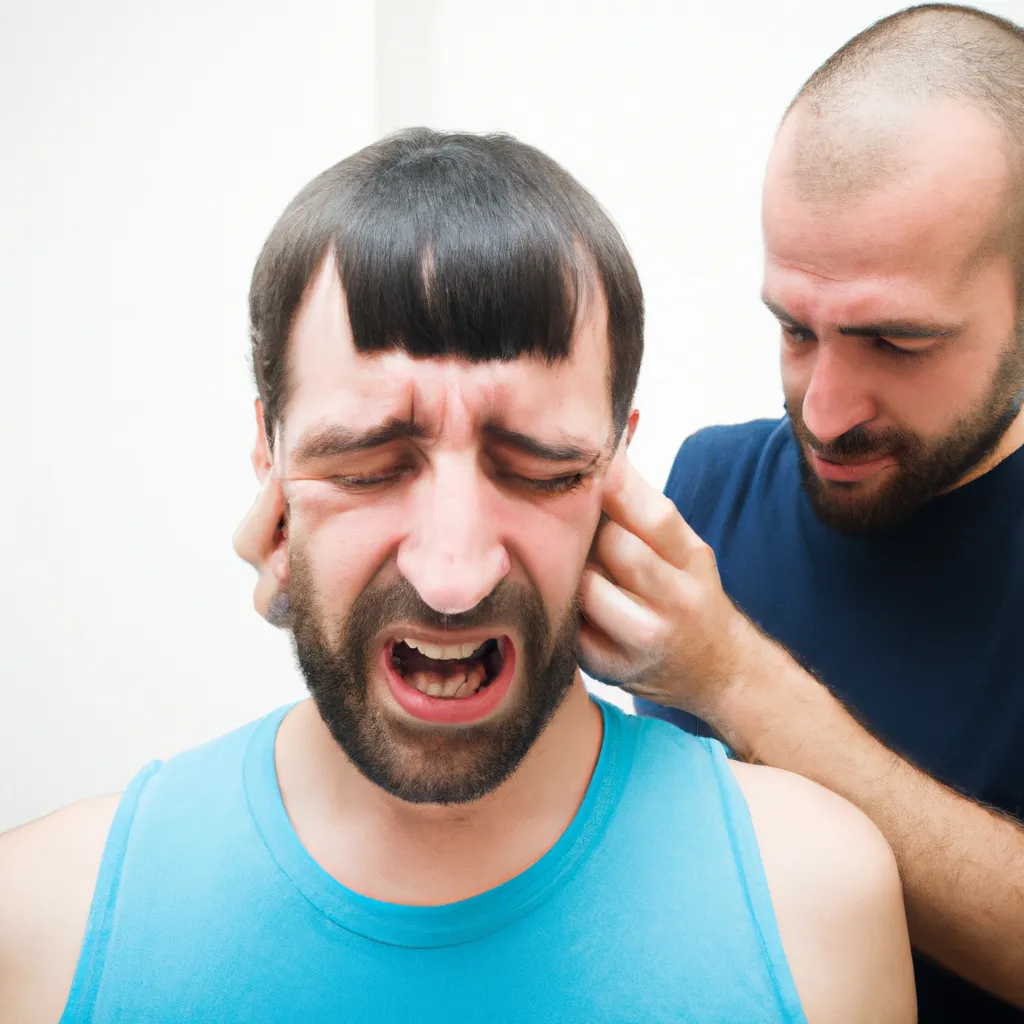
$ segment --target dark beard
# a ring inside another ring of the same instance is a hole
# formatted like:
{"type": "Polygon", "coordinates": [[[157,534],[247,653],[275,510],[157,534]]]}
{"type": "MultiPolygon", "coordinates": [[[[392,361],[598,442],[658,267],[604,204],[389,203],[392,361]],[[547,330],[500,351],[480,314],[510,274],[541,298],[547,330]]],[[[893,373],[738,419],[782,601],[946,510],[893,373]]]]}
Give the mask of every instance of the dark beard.
{"type": "Polygon", "coordinates": [[[293,551],[290,590],[294,617],[293,640],[297,658],[321,718],[343,751],[367,779],[394,796],[411,803],[456,804],[478,800],[498,787],[512,775],[571,689],[579,660],[579,610],[574,601],[552,641],[544,606],[535,589],[506,580],[468,614],[444,615],[427,606],[404,577],[390,583],[372,582],[354,602],[347,618],[334,633],[341,638],[333,645],[329,642],[308,566],[299,553],[293,551]],[[438,629],[490,628],[498,635],[514,625],[525,646],[518,651],[519,693],[505,698],[515,700],[496,720],[462,727],[440,727],[393,718],[371,699],[370,681],[371,661],[377,653],[370,646],[383,630],[395,622],[438,629]]]}
{"type": "Polygon", "coordinates": [[[826,524],[847,533],[866,533],[889,529],[906,520],[914,511],[953,487],[993,452],[1024,406],[1024,334],[1011,345],[1003,357],[989,393],[976,411],[958,421],[946,436],[930,443],[903,428],[885,428],[874,432],[858,425],[828,444],[821,443],[807,428],[795,403],[785,403],[798,449],[803,485],[816,515],[826,524]],[[807,447],[825,459],[866,458],[892,455],[898,463],[890,481],[870,498],[859,502],[852,496],[857,485],[821,481],[808,460],[807,447]]]}

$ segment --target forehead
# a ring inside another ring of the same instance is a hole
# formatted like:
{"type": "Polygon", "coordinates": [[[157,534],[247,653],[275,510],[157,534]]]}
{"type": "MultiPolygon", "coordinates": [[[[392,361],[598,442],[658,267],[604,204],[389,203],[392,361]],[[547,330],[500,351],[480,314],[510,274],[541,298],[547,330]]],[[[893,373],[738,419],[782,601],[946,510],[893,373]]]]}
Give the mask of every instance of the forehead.
{"type": "MultiPolygon", "coordinates": [[[[864,189],[808,198],[801,189],[794,153],[799,147],[799,116],[784,124],[770,161],[764,189],[763,220],[766,254],[767,286],[773,276],[816,278],[821,285],[855,283],[917,291],[933,300],[942,292],[954,293],[967,283],[988,249],[1004,203],[1010,172],[1002,131],[979,111],[955,103],[943,103],[909,125],[900,148],[864,189]]],[[[865,157],[852,150],[846,157],[852,160],[865,157]]]]}
{"type": "Polygon", "coordinates": [[[328,259],[312,281],[292,327],[288,357],[288,399],[282,414],[292,438],[313,426],[336,423],[355,428],[368,428],[392,418],[413,421],[432,434],[458,434],[463,441],[487,423],[497,422],[517,431],[554,439],[567,433],[602,445],[610,436],[611,418],[607,313],[602,294],[595,295],[582,315],[568,357],[549,364],[540,357],[526,356],[512,361],[474,363],[458,358],[414,358],[401,350],[361,354],[355,349],[342,288],[332,262],[328,259]]]}

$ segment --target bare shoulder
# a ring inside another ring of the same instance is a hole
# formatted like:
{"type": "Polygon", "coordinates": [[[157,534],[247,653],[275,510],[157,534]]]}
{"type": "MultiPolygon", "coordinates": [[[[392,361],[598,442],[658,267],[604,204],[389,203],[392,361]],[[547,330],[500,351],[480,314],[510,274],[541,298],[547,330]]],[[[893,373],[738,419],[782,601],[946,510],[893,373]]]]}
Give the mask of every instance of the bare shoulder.
{"type": "Polygon", "coordinates": [[[897,1024],[916,1021],[916,998],[902,891],[895,859],[882,833],[864,813],[841,797],[805,778],[778,769],[730,762],[750,812],[785,953],[810,1024],[857,1024],[883,1020],[897,1024]]]}
{"type": "Polygon", "coordinates": [[[50,1022],[56,1024],[66,1003],[84,934],[106,839],[119,799],[117,795],[99,797],[79,802],[0,836],[0,1002],[5,1012],[4,1020],[22,1024],[50,1022]]]}

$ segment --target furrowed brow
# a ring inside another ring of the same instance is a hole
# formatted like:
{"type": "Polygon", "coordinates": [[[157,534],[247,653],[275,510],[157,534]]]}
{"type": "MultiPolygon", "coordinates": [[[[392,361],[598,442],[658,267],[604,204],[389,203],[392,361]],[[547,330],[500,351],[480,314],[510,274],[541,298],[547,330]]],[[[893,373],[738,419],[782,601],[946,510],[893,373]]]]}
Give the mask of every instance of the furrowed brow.
{"type": "Polygon", "coordinates": [[[489,424],[484,427],[484,434],[491,439],[500,443],[517,449],[530,456],[541,460],[559,463],[597,463],[602,453],[585,444],[572,441],[560,443],[547,443],[526,434],[495,424],[489,424]]]}
{"type": "Polygon", "coordinates": [[[358,431],[339,425],[331,425],[313,428],[300,437],[294,448],[292,457],[298,462],[305,462],[357,453],[382,447],[397,440],[422,438],[426,435],[422,427],[408,420],[390,420],[364,431],[358,431]]]}

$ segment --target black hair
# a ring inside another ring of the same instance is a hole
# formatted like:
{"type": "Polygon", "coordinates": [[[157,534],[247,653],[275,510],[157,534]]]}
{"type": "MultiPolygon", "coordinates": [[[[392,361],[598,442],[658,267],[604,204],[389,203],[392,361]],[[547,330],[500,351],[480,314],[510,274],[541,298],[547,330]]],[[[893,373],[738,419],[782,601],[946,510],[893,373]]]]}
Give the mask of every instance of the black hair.
{"type": "Polygon", "coordinates": [[[617,229],[595,199],[549,156],[509,136],[445,133],[419,128],[406,130],[372,144],[319,175],[293,199],[271,232],[256,263],[249,298],[253,367],[269,437],[287,399],[287,352],[290,329],[307,287],[328,254],[332,251],[344,293],[355,346],[360,353],[402,349],[415,356],[457,356],[477,363],[537,355],[551,362],[567,357],[581,312],[599,287],[606,299],[610,351],[609,384],[615,433],[621,433],[629,416],[643,351],[643,296],[635,266],[617,229]]]}

